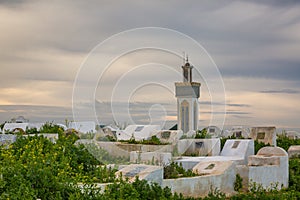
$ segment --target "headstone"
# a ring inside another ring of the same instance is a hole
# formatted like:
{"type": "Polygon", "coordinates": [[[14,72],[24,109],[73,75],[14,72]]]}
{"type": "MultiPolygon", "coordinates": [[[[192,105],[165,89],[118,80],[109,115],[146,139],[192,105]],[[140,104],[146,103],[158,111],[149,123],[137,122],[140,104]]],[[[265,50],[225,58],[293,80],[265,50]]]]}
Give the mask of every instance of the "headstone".
{"type": "Polygon", "coordinates": [[[252,138],[254,140],[258,140],[259,142],[263,142],[265,144],[269,144],[275,146],[276,146],[276,128],[274,127],[252,127],[251,129],[250,138],[252,138]]]}
{"type": "Polygon", "coordinates": [[[126,127],[125,130],[118,130],[116,134],[118,140],[129,140],[133,138],[138,141],[140,140],[147,139],[151,138],[151,136],[156,135],[161,129],[159,125],[130,125],[126,127]]]}
{"type": "Polygon", "coordinates": [[[300,145],[293,145],[291,146],[290,146],[288,150],[288,154],[289,158],[295,157],[299,157],[300,155],[300,145]]]}
{"type": "Polygon", "coordinates": [[[254,142],[253,140],[243,139],[233,139],[231,140],[227,140],[222,150],[220,155],[223,156],[239,157],[245,161],[245,165],[247,162],[248,156],[253,155],[254,155],[254,142]]]}
{"type": "Polygon", "coordinates": [[[218,138],[213,138],[211,139],[183,139],[178,141],[177,146],[178,150],[178,154],[181,155],[190,156],[188,155],[197,156],[215,156],[219,155],[220,151],[220,139],[218,138]]]}
{"type": "Polygon", "coordinates": [[[183,133],[181,130],[161,130],[163,131],[159,131],[156,135],[158,139],[159,138],[162,143],[170,143],[174,144],[178,142],[178,140],[182,137],[183,133]]]}

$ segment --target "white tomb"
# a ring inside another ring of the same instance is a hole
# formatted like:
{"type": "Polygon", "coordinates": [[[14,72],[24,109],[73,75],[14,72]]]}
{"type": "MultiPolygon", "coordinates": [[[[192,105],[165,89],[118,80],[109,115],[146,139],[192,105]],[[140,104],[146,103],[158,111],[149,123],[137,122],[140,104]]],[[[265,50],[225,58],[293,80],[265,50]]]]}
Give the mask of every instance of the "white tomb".
{"type": "Polygon", "coordinates": [[[279,147],[265,147],[260,149],[256,155],[250,156],[248,161],[249,171],[249,181],[254,182],[262,186],[263,188],[268,189],[277,186],[277,189],[281,189],[283,187],[288,187],[289,173],[289,169],[288,164],[289,164],[287,152],[283,149],[279,147]]]}
{"type": "Polygon", "coordinates": [[[138,141],[141,140],[145,139],[149,139],[152,136],[157,134],[161,129],[162,128],[158,125],[130,125],[126,127],[125,130],[117,130],[117,134],[116,135],[118,140],[129,140],[133,138],[138,141]]]}

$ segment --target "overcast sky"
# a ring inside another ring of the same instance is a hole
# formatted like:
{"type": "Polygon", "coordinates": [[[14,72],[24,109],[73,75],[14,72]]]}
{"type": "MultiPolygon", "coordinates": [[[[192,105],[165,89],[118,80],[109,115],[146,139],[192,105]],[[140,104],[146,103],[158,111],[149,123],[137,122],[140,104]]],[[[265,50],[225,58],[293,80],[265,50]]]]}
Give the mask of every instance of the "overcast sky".
{"type": "MultiPolygon", "coordinates": [[[[88,55],[99,44],[114,35],[130,29],[146,27],[161,27],[177,31],[190,37],[203,46],[218,67],[225,85],[226,103],[226,125],[273,125],[286,128],[300,128],[300,16],[300,4],[295,1],[281,1],[277,0],[263,1],[258,0],[242,1],[139,1],[105,1],[91,0],[87,1],[71,0],[42,1],[34,0],[0,0],[0,7],[0,64],[1,68],[0,79],[0,121],[5,121],[22,114],[32,122],[51,121],[62,122],[67,118],[72,121],[72,93],[76,76],[88,55]]],[[[181,81],[180,73],[182,60],[169,52],[150,50],[144,50],[131,53],[116,60],[101,78],[96,90],[94,99],[96,112],[100,123],[110,123],[116,120],[120,123],[127,123],[131,120],[126,118],[124,107],[128,106],[134,123],[150,123],[151,113],[157,116],[163,115],[166,120],[176,120],[176,99],[174,95],[174,81],[181,81]],[[115,87],[120,97],[130,93],[130,104],[120,98],[114,98],[118,116],[125,116],[114,118],[110,109],[111,92],[115,87]],[[145,80],[145,76],[155,84],[138,86],[132,91],[125,91],[116,83],[123,85],[135,85],[138,79],[145,80]],[[134,72],[127,76],[121,76],[129,71],[134,72]],[[138,67],[144,64],[149,68],[138,67]],[[163,65],[152,64],[148,63],[162,63],[163,65]]],[[[204,77],[195,73],[194,80],[202,83],[200,102],[200,126],[208,125],[211,115],[211,105],[210,98],[209,89],[204,77]]],[[[104,59],[127,43],[135,43],[142,39],[138,36],[121,41],[98,57],[104,59]]],[[[185,49],[181,40],[170,37],[168,42],[179,49],[193,55],[192,49],[185,49]]],[[[189,56],[190,62],[195,63],[198,58],[189,56]]],[[[156,118],[152,123],[159,123],[156,118]]],[[[87,120],[90,116],[84,116],[87,120]]]]}

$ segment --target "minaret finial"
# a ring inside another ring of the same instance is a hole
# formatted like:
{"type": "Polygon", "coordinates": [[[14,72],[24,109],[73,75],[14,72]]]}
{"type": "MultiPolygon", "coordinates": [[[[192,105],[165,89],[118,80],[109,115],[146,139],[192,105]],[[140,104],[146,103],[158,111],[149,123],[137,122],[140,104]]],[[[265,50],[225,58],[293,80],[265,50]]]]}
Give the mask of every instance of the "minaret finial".
{"type": "Polygon", "coordinates": [[[188,55],[186,55],[186,63],[188,63],[188,55]]]}

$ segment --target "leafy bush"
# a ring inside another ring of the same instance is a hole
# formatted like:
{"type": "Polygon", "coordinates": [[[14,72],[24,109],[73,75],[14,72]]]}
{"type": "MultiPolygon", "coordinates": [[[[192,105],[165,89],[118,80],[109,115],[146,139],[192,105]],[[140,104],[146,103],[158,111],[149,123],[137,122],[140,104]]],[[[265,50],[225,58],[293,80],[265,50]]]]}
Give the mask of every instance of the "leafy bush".
{"type": "Polygon", "coordinates": [[[135,139],[136,138],[132,137],[128,140],[119,140],[120,142],[124,142],[130,144],[137,144],[152,145],[166,145],[169,143],[165,143],[161,142],[159,138],[156,137],[158,136],[152,136],[151,138],[147,140],[145,139],[144,139],[140,141],[135,140],[135,139]]]}
{"type": "Polygon", "coordinates": [[[190,177],[199,176],[191,171],[193,170],[185,170],[180,163],[180,165],[176,164],[178,163],[173,162],[168,165],[164,166],[164,179],[173,179],[183,177],[190,177]]]}
{"type": "Polygon", "coordinates": [[[204,138],[208,139],[212,137],[208,134],[207,133],[207,129],[203,128],[205,129],[200,130],[202,131],[198,130],[197,130],[195,135],[195,139],[206,139],[204,138]]]}
{"type": "Polygon", "coordinates": [[[243,186],[242,183],[243,179],[242,178],[239,174],[236,174],[236,179],[234,183],[234,190],[236,191],[240,191],[240,188],[241,190],[243,186]]]}

